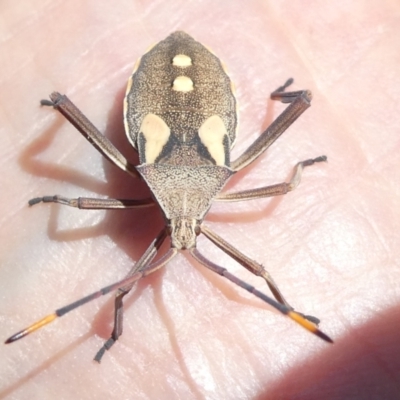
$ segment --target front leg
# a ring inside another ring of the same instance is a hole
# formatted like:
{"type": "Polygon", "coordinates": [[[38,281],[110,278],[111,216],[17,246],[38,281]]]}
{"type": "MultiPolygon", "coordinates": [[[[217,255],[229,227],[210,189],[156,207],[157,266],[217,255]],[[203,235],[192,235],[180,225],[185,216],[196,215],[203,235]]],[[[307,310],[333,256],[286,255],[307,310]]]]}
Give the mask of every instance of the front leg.
{"type": "Polygon", "coordinates": [[[237,159],[231,163],[231,169],[235,171],[239,171],[251,163],[263,153],[268,148],[310,105],[312,95],[310,91],[306,90],[290,92],[283,92],[289,85],[293,83],[293,79],[289,79],[285,84],[274,91],[271,95],[271,99],[275,100],[279,100],[284,103],[290,103],[288,107],[283,111],[261,135],[258,139],[256,139],[250,147],[237,159]]]}
{"type": "Polygon", "coordinates": [[[48,106],[52,106],[57,110],[89,141],[105,158],[118,167],[129,174],[134,177],[140,177],[134,165],[130,163],[108,139],[103,135],[100,132],[88,119],[68,98],[68,97],[57,92],[53,92],[50,96],[51,101],[47,100],[42,100],[40,105],[48,106]]]}

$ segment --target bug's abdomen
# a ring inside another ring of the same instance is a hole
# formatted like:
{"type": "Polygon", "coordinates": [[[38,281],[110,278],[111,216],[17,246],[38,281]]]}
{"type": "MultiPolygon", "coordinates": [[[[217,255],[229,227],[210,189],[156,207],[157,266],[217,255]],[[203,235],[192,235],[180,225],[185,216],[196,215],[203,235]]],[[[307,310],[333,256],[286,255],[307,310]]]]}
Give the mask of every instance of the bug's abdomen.
{"type": "Polygon", "coordinates": [[[229,150],[234,141],[237,121],[235,99],[232,92],[231,83],[218,58],[206,48],[184,32],[175,32],[156,45],[142,57],[136,70],[129,81],[125,102],[125,125],[129,139],[139,152],[141,164],[159,163],[179,165],[229,165],[229,150]]]}

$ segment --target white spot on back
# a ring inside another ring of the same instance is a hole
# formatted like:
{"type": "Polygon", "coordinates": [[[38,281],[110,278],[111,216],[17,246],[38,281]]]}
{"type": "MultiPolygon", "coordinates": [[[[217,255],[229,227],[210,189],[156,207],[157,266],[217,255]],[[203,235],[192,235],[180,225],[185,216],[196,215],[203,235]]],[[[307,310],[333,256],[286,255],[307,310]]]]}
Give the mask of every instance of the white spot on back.
{"type": "Polygon", "coordinates": [[[141,125],[140,130],[146,140],[145,147],[145,159],[147,164],[154,163],[157,158],[161,153],[163,148],[167,142],[170,135],[170,129],[164,121],[158,116],[154,114],[149,113],[144,118],[141,125]]]}
{"type": "Polygon", "coordinates": [[[193,82],[189,77],[183,76],[179,76],[174,80],[173,84],[172,89],[176,91],[184,92],[188,92],[192,90],[193,90],[193,82]]]}
{"type": "Polygon", "coordinates": [[[225,151],[223,142],[225,137],[227,135],[227,131],[223,121],[218,115],[213,115],[206,120],[202,125],[199,130],[199,136],[203,144],[207,149],[211,156],[215,160],[216,164],[221,166],[225,165],[225,151]]]}
{"type": "Polygon", "coordinates": [[[182,54],[178,54],[173,58],[173,62],[171,63],[175,66],[182,67],[187,67],[191,65],[192,65],[192,61],[190,57],[186,55],[182,54]]]}

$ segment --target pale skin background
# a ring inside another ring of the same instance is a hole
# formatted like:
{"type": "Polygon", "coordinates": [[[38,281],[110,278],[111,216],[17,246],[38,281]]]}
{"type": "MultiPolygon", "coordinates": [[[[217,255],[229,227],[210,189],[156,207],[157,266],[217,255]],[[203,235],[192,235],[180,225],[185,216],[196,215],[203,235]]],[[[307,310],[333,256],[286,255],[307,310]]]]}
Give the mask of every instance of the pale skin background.
{"type": "MultiPolygon", "coordinates": [[[[322,399],[391,399],[400,397],[400,276],[398,230],[400,225],[400,110],[400,2],[387,0],[327,2],[259,1],[128,1],[118,5],[108,1],[64,2],[1,1],[0,27],[2,71],[0,82],[1,186],[0,337],[4,339],[53,310],[123,277],[162,227],[162,218],[155,208],[136,211],[82,211],[55,205],[26,206],[29,198],[46,195],[143,198],[147,188],[108,163],[55,110],[39,107],[39,100],[54,90],[67,94],[128,158],[136,162],[134,150],[129,149],[122,126],[122,100],[126,82],[134,63],[149,47],[175,30],[184,30],[209,47],[225,62],[236,85],[240,111],[239,137],[232,158],[239,156],[284,107],[268,100],[269,93],[291,76],[295,78],[294,89],[312,89],[314,96],[312,106],[255,164],[234,176],[227,190],[259,187],[288,179],[295,162],[326,153],[329,161],[306,169],[299,189],[281,198],[213,206],[206,223],[221,236],[267,267],[290,302],[299,310],[320,317],[322,329],[335,340],[334,346],[324,343],[256,299],[208,271],[183,254],[158,273],[139,284],[126,301],[125,330],[121,340],[105,355],[101,366],[91,360],[111,331],[113,296],[93,302],[19,342],[0,347],[0,398],[15,399],[322,399]]],[[[266,284],[225,256],[206,240],[201,238],[198,249],[267,294],[266,284]]]]}

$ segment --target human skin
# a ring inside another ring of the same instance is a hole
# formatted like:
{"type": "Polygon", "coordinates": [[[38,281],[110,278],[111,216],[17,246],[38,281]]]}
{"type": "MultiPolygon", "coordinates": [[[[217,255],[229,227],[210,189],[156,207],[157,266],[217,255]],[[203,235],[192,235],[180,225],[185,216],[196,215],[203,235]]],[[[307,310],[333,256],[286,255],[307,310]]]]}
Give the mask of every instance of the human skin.
{"type": "MultiPolygon", "coordinates": [[[[38,102],[54,90],[67,94],[99,129],[134,163],[138,159],[123,135],[122,100],[127,80],[135,62],[150,46],[176,30],[183,30],[211,48],[225,63],[236,86],[240,120],[239,133],[232,160],[241,154],[286,106],[269,101],[269,93],[291,76],[295,79],[293,90],[310,89],[314,95],[311,108],[258,160],[232,178],[225,190],[232,191],[264,186],[289,179],[296,162],[326,154],[329,161],[305,169],[300,187],[286,196],[240,203],[217,203],[204,222],[218,234],[266,267],[292,305],[298,310],[321,318],[320,328],[334,339],[334,345],[324,343],[246,292],[206,270],[186,254],[179,255],[161,271],[141,281],[126,300],[124,334],[98,365],[91,359],[112,331],[113,296],[92,302],[18,342],[0,347],[0,398],[15,399],[154,399],[181,398],[332,399],[397,398],[400,394],[398,333],[400,326],[400,272],[398,234],[400,219],[399,162],[400,40],[400,5],[390,1],[325,2],[261,1],[127,2],[118,6],[107,1],[66,2],[24,1],[2,1],[0,26],[2,70],[0,85],[1,184],[0,337],[4,339],[55,309],[122,278],[162,228],[162,218],[156,208],[119,211],[82,211],[62,206],[41,204],[29,209],[26,201],[35,196],[57,194],[74,197],[144,198],[149,194],[144,184],[127,176],[101,157],[62,116],[50,108],[40,107],[38,102]]],[[[270,294],[264,281],[248,273],[202,237],[199,250],[266,294],[270,294]]]]}

